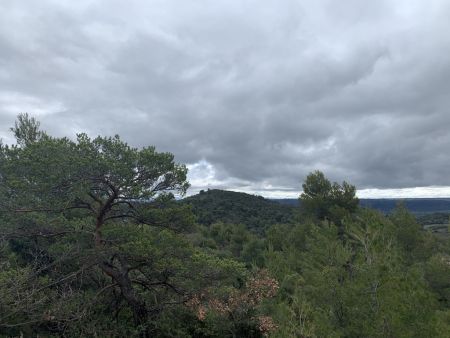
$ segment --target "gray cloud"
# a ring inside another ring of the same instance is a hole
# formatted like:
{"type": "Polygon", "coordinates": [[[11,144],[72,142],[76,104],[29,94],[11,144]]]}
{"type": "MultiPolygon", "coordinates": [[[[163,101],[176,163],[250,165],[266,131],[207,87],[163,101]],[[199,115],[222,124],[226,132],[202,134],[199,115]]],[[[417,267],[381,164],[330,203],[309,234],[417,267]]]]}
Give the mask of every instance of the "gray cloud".
{"type": "Polygon", "coordinates": [[[298,191],[305,175],[312,170],[321,169],[334,180],[347,180],[362,188],[399,188],[438,185],[450,186],[450,178],[448,174],[450,141],[450,71],[449,4],[445,1],[389,1],[363,2],[354,0],[336,1],[207,1],[184,2],[174,1],[29,1],[3,0],[0,5],[0,136],[10,142],[8,131],[17,113],[26,111],[37,115],[45,129],[55,135],[71,135],[84,130],[91,134],[118,134],[134,145],[154,145],[161,150],[173,152],[179,161],[190,164],[195,188],[218,186],[251,191],[298,191]]]}

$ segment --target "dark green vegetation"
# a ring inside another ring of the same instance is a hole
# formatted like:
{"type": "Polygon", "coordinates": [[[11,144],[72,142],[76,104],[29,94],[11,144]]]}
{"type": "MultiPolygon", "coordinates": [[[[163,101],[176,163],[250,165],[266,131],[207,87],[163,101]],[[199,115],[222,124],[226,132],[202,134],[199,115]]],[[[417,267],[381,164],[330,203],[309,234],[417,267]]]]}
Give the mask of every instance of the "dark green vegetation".
{"type": "Polygon", "coordinates": [[[332,183],[319,171],[306,177],[301,198],[303,208],[284,207],[254,196],[211,190],[177,203],[173,194],[183,194],[188,187],[185,166],[175,163],[172,154],[158,152],[152,147],[137,149],[130,147],[118,137],[91,139],[82,133],[74,140],[52,137],[39,130],[38,122],[23,114],[13,130],[18,140],[17,146],[0,146],[0,336],[7,337],[288,337],[447,337],[450,330],[450,240],[424,230],[406,208],[399,206],[388,216],[367,208],[359,208],[353,185],[332,183]]]}
{"type": "Polygon", "coordinates": [[[263,233],[266,228],[274,224],[285,223],[292,223],[296,208],[287,205],[283,205],[266,199],[260,196],[256,196],[243,193],[220,190],[209,190],[202,191],[197,195],[185,198],[182,203],[190,204],[199,224],[207,226],[218,222],[244,225],[250,230],[257,233],[263,233]]]}

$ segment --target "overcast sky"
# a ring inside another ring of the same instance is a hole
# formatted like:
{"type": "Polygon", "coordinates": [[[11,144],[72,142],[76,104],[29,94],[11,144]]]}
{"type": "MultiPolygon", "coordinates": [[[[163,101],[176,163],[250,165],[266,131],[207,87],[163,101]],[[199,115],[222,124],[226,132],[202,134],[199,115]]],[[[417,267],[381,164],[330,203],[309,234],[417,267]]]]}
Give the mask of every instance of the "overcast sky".
{"type": "Polygon", "coordinates": [[[274,196],[297,197],[307,172],[320,168],[331,180],[346,180],[360,188],[360,196],[385,197],[450,196],[450,101],[450,1],[397,0],[393,1],[329,0],[228,0],[126,1],[0,0],[0,136],[4,142],[13,142],[8,131],[18,113],[27,112],[37,117],[46,131],[55,136],[72,136],[83,131],[93,136],[117,134],[134,146],[155,145],[158,150],[173,152],[178,161],[189,165],[193,193],[202,188],[224,188],[274,196]]]}

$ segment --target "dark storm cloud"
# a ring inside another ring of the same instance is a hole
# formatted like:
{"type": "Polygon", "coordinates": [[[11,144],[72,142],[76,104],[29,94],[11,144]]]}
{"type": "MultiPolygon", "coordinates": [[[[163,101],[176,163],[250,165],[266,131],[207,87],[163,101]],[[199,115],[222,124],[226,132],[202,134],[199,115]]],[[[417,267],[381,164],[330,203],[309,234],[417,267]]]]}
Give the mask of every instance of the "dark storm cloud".
{"type": "Polygon", "coordinates": [[[450,166],[450,110],[450,36],[450,7],[446,1],[338,1],[149,1],[30,1],[4,0],[0,3],[0,136],[9,141],[8,129],[17,113],[27,111],[37,115],[45,129],[56,135],[73,135],[81,130],[92,134],[119,134],[134,145],[156,145],[158,149],[174,152],[179,161],[190,164],[193,169],[191,178],[195,186],[213,186],[262,191],[299,190],[301,180],[310,170],[321,169],[334,180],[348,180],[361,188],[396,188],[450,184],[446,168],[450,166]]]}

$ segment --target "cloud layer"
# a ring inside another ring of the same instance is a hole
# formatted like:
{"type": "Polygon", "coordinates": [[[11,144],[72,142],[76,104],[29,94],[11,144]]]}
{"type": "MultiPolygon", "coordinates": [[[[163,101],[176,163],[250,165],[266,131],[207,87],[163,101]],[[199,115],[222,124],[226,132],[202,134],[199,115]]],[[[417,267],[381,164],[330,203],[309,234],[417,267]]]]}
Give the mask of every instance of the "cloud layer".
{"type": "Polygon", "coordinates": [[[37,116],[46,130],[55,135],[73,135],[81,130],[93,134],[119,134],[133,145],[155,145],[160,150],[173,152],[179,161],[189,164],[194,189],[218,187],[277,195],[299,191],[301,182],[307,173],[315,169],[323,170],[332,180],[347,180],[363,189],[450,186],[450,132],[450,20],[450,4],[446,1],[387,1],[365,2],[354,0],[338,1],[225,1],[131,1],[107,0],[63,1],[49,0],[33,1],[1,0],[0,6],[0,135],[6,142],[11,141],[8,131],[18,113],[26,111],[37,116]]]}

